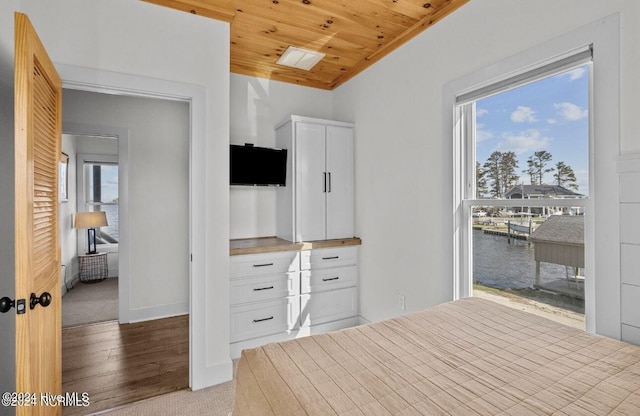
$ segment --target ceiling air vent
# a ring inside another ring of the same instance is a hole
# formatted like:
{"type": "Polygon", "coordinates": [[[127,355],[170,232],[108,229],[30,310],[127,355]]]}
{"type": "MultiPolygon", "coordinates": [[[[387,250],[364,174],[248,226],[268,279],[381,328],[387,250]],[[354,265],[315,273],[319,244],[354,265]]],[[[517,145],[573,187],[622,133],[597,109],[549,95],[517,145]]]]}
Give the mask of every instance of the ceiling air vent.
{"type": "Polygon", "coordinates": [[[305,70],[309,70],[315,66],[318,62],[324,58],[325,54],[292,46],[289,46],[277,61],[277,64],[305,70]]]}

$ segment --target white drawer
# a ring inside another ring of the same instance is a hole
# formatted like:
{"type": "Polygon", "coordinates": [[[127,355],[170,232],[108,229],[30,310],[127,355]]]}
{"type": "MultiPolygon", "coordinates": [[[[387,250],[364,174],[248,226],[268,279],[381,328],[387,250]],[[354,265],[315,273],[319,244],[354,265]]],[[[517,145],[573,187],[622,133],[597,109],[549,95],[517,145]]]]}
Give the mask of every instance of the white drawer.
{"type": "Polygon", "coordinates": [[[300,296],[301,312],[301,326],[307,326],[320,324],[356,316],[358,308],[357,301],[357,287],[310,294],[305,294],[300,296]]]}
{"type": "Polygon", "coordinates": [[[241,306],[236,306],[231,308],[231,317],[230,321],[231,331],[230,338],[231,342],[235,342],[288,331],[296,328],[298,323],[299,313],[299,298],[296,296],[277,300],[241,306]]]}
{"type": "Polygon", "coordinates": [[[293,272],[274,275],[239,278],[230,279],[230,304],[233,305],[244,303],[261,301],[294,296],[299,293],[299,272],[293,272]]]}
{"type": "Polygon", "coordinates": [[[322,269],[306,270],[300,272],[301,279],[300,286],[300,292],[303,293],[319,292],[349,287],[357,285],[357,266],[322,269]]]}
{"type": "Polygon", "coordinates": [[[321,268],[327,268],[357,265],[357,246],[350,246],[348,247],[322,249],[317,249],[301,252],[301,270],[305,270],[321,268]]]}
{"type": "Polygon", "coordinates": [[[284,252],[230,256],[230,278],[259,275],[269,275],[299,271],[299,251],[289,251],[284,252]]]}

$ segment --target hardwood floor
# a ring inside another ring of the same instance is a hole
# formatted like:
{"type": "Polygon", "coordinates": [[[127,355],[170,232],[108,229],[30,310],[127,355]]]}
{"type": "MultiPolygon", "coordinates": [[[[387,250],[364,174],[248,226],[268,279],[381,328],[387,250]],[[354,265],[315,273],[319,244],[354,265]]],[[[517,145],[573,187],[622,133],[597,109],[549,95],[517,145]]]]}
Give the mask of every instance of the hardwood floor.
{"type": "Polygon", "coordinates": [[[82,415],[116,407],[128,403],[178,390],[188,388],[189,336],[188,315],[131,324],[119,325],[116,321],[86,326],[63,329],[62,344],[63,392],[88,392],[90,404],[88,407],[68,407],[63,410],[63,415],[82,415]]]}

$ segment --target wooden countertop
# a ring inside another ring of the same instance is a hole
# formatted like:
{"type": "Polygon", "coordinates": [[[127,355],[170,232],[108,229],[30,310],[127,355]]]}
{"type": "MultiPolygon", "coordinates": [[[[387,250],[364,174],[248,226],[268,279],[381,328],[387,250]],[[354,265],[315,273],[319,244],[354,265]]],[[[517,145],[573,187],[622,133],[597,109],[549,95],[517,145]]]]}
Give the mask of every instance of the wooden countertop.
{"type": "Polygon", "coordinates": [[[322,240],[296,243],[275,237],[261,237],[257,238],[237,239],[230,240],[230,255],[256,254],[283,251],[296,251],[357,245],[362,245],[361,239],[356,237],[352,238],[329,240],[322,240]]]}

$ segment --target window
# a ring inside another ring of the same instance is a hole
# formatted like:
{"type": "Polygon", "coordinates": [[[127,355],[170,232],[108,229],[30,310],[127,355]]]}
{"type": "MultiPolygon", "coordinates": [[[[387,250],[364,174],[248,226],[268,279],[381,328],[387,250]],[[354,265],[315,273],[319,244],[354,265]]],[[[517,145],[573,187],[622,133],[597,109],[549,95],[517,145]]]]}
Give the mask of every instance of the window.
{"type": "Polygon", "coordinates": [[[584,237],[584,215],[589,202],[589,168],[590,154],[589,111],[591,72],[591,51],[589,47],[499,81],[475,89],[457,96],[455,105],[456,139],[459,143],[462,220],[461,254],[465,262],[461,270],[466,278],[461,292],[471,295],[475,289],[495,288],[502,290],[518,290],[519,294],[540,299],[540,293],[558,293],[568,301],[557,303],[571,310],[584,313],[584,304],[573,299],[584,298],[584,241],[574,241],[584,237]],[[544,249],[557,253],[558,246],[550,248],[542,243],[532,243],[531,236],[540,236],[549,228],[571,247],[579,246],[576,253],[560,258],[542,255],[544,249]]]}
{"type": "MultiPolygon", "coordinates": [[[[78,155],[78,165],[82,168],[81,180],[78,184],[78,211],[104,211],[106,214],[108,226],[99,228],[96,235],[96,243],[99,249],[104,251],[105,248],[117,246],[119,239],[119,220],[118,169],[117,156],[101,155],[78,155]]],[[[79,236],[85,234],[80,232],[79,236]]]]}
{"type": "MultiPolygon", "coordinates": [[[[452,201],[452,214],[449,221],[451,233],[452,296],[456,299],[469,296],[472,291],[471,229],[473,205],[486,204],[486,199],[474,204],[475,195],[469,193],[468,169],[476,167],[469,160],[475,161],[475,155],[470,156],[464,140],[466,130],[474,128],[471,113],[460,106],[488,95],[484,94],[460,101],[464,95],[476,92],[483,88],[545,66],[574,54],[569,51],[586,51],[591,44],[593,68],[590,72],[589,185],[588,198],[584,198],[585,246],[585,318],[587,331],[615,338],[621,338],[620,227],[620,198],[617,162],[621,152],[620,105],[621,72],[620,45],[620,15],[613,14],[532,47],[517,54],[451,81],[443,86],[443,132],[451,142],[451,171],[450,194],[444,195],[452,201]]],[[[513,201],[496,201],[497,206],[514,206],[513,201]]],[[[540,207],[540,201],[531,200],[529,207],[540,207]]],[[[573,201],[556,204],[560,206],[573,206],[573,201]]]]}
{"type": "Polygon", "coordinates": [[[584,200],[589,192],[589,74],[591,65],[587,63],[544,78],[475,100],[473,111],[475,130],[471,145],[475,147],[475,169],[469,171],[474,177],[476,199],[488,200],[485,204],[472,207],[473,294],[486,297],[496,293],[533,300],[532,305],[546,304],[545,309],[553,312],[565,323],[584,329],[585,264],[584,259],[584,200]],[[514,200],[512,206],[492,206],[493,199],[514,200]],[[542,206],[531,207],[527,204],[532,200],[542,201],[542,206]],[[557,201],[570,202],[571,206],[557,205],[557,201]]]}

